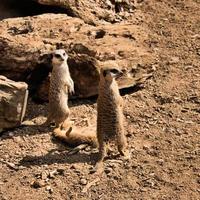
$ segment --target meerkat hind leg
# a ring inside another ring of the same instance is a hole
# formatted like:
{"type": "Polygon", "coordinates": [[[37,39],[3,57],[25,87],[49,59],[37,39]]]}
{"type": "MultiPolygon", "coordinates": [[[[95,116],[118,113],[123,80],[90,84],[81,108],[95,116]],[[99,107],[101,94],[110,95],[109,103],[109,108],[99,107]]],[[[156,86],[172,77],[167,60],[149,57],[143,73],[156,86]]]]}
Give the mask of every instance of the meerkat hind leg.
{"type": "Polygon", "coordinates": [[[101,141],[99,143],[99,151],[98,160],[95,165],[95,167],[90,171],[93,173],[101,174],[104,170],[104,165],[103,161],[106,155],[106,146],[105,142],[101,141]]]}
{"type": "Polygon", "coordinates": [[[120,154],[120,155],[124,156],[124,158],[128,160],[129,158],[130,160],[130,153],[127,147],[127,140],[125,136],[126,135],[121,135],[121,136],[117,138],[117,144],[118,150],[120,154]]]}

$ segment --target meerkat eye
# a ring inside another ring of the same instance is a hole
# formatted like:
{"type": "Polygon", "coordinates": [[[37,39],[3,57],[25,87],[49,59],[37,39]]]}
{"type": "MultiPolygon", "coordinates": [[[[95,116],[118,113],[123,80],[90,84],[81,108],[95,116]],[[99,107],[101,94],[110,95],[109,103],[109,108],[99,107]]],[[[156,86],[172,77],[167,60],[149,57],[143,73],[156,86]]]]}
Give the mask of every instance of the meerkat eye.
{"type": "Polygon", "coordinates": [[[66,53],[63,53],[63,56],[66,56],[66,53]]]}

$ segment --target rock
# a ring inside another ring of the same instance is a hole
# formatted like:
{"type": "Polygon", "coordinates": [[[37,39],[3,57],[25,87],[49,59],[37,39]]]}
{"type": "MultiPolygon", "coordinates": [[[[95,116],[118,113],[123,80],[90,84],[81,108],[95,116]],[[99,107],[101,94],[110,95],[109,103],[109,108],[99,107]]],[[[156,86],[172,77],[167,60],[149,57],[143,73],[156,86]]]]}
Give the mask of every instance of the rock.
{"type": "Polygon", "coordinates": [[[152,76],[153,71],[151,66],[153,65],[155,56],[144,42],[148,39],[148,29],[132,23],[112,24],[100,24],[96,26],[85,24],[83,20],[76,18],[72,18],[63,14],[44,14],[36,16],[21,18],[7,19],[0,22],[0,73],[14,80],[21,80],[27,82],[31,91],[36,92],[36,96],[47,101],[49,81],[49,72],[51,71],[50,54],[55,48],[64,48],[70,56],[68,62],[72,78],[75,83],[75,97],[89,97],[97,94],[99,75],[99,71],[102,66],[109,65],[117,65],[121,67],[125,75],[118,81],[121,89],[143,84],[145,80],[152,76]]]}
{"type": "Polygon", "coordinates": [[[38,180],[34,181],[31,185],[32,187],[36,189],[39,188],[44,187],[46,184],[44,180],[38,180]]]}
{"type": "Polygon", "coordinates": [[[47,180],[48,176],[48,173],[45,171],[44,171],[40,174],[41,176],[42,181],[43,180],[47,180]]]}
{"type": "Polygon", "coordinates": [[[87,180],[83,178],[80,180],[80,184],[82,185],[86,185],[87,184],[87,180]]]}
{"type": "Polygon", "coordinates": [[[169,64],[176,64],[180,62],[180,61],[179,57],[171,57],[169,61],[169,64]]]}
{"type": "Polygon", "coordinates": [[[70,0],[35,0],[40,4],[53,6],[65,8],[67,14],[73,17],[77,17],[83,19],[86,23],[91,24],[97,24],[101,23],[102,19],[108,22],[114,22],[117,17],[119,16],[116,14],[123,10],[128,10],[128,11],[135,8],[133,3],[128,1],[129,0],[121,1],[120,3],[116,3],[116,1],[109,1],[111,0],[103,1],[92,1],[86,0],[82,1],[70,0]]]}
{"type": "Polygon", "coordinates": [[[17,136],[13,138],[14,142],[19,144],[24,142],[24,141],[21,136],[17,136]]]}
{"type": "Polygon", "coordinates": [[[105,167],[105,169],[104,170],[106,174],[109,174],[114,170],[110,167],[105,167]]]}
{"type": "Polygon", "coordinates": [[[7,77],[1,76],[0,77],[0,128],[4,129],[11,128],[15,127],[20,125],[24,117],[26,109],[27,99],[28,95],[27,84],[23,82],[15,82],[6,78],[7,77]]]}
{"type": "Polygon", "coordinates": [[[46,189],[51,195],[53,192],[53,188],[52,190],[51,186],[47,186],[46,189]]]}
{"type": "Polygon", "coordinates": [[[55,179],[55,175],[58,175],[58,171],[56,170],[54,170],[50,172],[49,173],[48,177],[53,179],[54,177],[55,179]]]}
{"type": "Polygon", "coordinates": [[[60,168],[58,169],[57,170],[58,174],[60,175],[64,175],[65,170],[61,168],[60,168]]]}

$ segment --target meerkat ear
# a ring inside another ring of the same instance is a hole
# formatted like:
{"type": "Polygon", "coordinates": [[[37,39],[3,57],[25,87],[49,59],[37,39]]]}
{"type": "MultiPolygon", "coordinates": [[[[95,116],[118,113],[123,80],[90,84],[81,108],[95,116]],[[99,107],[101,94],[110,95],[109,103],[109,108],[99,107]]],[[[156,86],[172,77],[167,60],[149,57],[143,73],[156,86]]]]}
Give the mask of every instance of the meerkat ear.
{"type": "Polygon", "coordinates": [[[105,69],[103,72],[103,73],[104,78],[107,74],[107,71],[105,69]]]}

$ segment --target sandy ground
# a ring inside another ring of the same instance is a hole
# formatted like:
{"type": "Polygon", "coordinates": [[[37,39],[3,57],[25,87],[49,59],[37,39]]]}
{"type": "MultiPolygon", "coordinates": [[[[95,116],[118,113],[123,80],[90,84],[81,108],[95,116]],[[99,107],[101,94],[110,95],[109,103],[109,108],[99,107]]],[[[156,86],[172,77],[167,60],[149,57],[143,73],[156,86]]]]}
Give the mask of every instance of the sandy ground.
{"type": "MultiPolygon", "coordinates": [[[[96,155],[96,150],[89,147],[74,155],[68,155],[70,148],[64,144],[52,138],[50,129],[38,125],[44,122],[47,111],[47,104],[37,105],[29,99],[28,110],[25,119],[34,122],[36,126],[25,126],[12,130],[3,133],[0,139],[0,200],[43,200],[50,199],[54,200],[81,199],[125,199],[148,200],[200,200],[200,32],[200,5],[198,0],[177,1],[179,0],[161,1],[155,0],[142,4],[141,11],[145,16],[145,21],[141,22],[143,26],[147,26],[151,32],[146,42],[151,48],[152,52],[156,51],[158,55],[154,76],[146,82],[143,88],[123,91],[123,98],[125,102],[124,112],[126,120],[125,124],[131,156],[131,161],[126,161],[122,158],[109,156],[105,162],[105,173],[98,179],[89,173],[94,163],[96,155]],[[91,183],[89,189],[87,183],[91,183]]],[[[89,118],[91,123],[95,123],[96,115],[96,98],[84,100],[74,100],[69,102],[73,118],[77,118],[75,122],[84,125],[84,118],[89,118]]]]}

